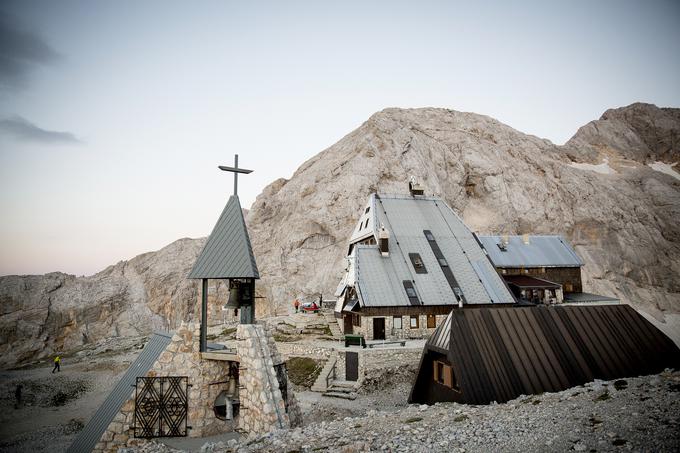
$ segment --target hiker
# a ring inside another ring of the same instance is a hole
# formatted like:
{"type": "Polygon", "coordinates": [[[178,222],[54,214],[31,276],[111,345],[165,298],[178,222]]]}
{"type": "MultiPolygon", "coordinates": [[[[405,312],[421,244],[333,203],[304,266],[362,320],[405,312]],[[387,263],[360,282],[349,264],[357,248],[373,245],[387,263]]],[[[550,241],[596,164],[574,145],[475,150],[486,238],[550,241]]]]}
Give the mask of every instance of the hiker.
{"type": "Polygon", "coordinates": [[[60,372],[60,360],[61,362],[60,356],[57,355],[54,360],[54,367],[52,371],[53,374],[55,371],[60,372]]]}
{"type": "Polygon", "coordinates": [[[297,312],[298,314],[300,304],[298,299],[295,299],[294,304],[296,314],[297,312]]]}
{"type": "Polygon", "coordinates": [[[17,409],[21,406],[22,390],[22,384],[18,384],[15,391],[15,400],[16,398],[15,405],[15,409],[17,409]]]}

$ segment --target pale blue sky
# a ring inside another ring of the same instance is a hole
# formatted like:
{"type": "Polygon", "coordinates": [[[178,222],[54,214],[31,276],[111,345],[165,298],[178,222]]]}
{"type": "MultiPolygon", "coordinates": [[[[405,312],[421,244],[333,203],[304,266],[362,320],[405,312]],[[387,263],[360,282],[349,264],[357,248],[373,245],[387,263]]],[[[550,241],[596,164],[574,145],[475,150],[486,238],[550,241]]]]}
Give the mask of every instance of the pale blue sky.
{"type": "Polygon", "coordinates": [[[242,206],[248,207],[267,184],[279,177],[289,178],[299,165],[341,138],[382,108],[436,106],[487,114],[522,131],[563,143],[581,126],[611,108],[638,101],[680,107],[680,3],[668,1],[470,2],[186,2],[116,1],[2,2],[0,8],[0,275],[55,271],[89,275],[116,261],[159,248],[180,237],[207,236],[232,189],[231,178],[215,168],[219,164],[230,164],[237,151],[242,165],[256,171],[240,180],[242,206]]]}

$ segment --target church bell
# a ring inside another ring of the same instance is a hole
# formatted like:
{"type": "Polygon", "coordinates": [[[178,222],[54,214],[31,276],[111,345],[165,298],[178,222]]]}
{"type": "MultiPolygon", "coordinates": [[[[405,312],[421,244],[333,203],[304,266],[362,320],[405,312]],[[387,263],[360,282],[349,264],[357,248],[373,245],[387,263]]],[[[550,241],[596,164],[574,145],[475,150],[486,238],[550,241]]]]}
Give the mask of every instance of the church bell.
{"type": "Polygon", "coordinates": [[[229,294],[227,302],[224,306],[225,309],[237,309],[240,307],[239,298],[239,285],[235,284],[238,283],[230,281],[230,285],[229,294]]]}

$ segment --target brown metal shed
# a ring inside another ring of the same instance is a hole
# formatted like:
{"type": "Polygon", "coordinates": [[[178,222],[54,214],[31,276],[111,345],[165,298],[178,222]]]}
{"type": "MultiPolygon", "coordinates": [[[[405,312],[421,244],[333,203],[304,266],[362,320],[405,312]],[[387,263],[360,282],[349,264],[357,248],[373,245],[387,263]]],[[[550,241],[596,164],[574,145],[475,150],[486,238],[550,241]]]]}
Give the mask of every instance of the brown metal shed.
{"type": "Polygon", "coordinates": [[[487,404],[493,402],[506,402],[520,395],[559,391],[597,379],[607,380],[658,373],[666,368],[680,368],[680,350],[670,339],[628,305],[606,305],[602,306],[567,306],[493,307],[473,309],[454,309],[426,343],[422,357],[418,374],[409,398],[410,403],[432,403],[440,401],[453,401],[471,404],[487,404]],[[451,373],[444,381],[441,374],[451,373]]]}

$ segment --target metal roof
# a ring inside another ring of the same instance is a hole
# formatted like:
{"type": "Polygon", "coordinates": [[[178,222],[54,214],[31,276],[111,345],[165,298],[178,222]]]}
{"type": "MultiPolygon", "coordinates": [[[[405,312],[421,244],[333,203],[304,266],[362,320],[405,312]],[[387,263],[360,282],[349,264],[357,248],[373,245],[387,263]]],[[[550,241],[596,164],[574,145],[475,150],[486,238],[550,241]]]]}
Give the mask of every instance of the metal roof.
{"type": "Polygon", "coordinates": [[[538,278],[525,275],[507,275],[503,277],[509,285],[514,285],[520,288],[543,288],[556,289],[562,287],[559,284],[546,280],[538,278]]]}
{"type": "Polygon", "coordinates": [[[131,398],[137,378],[146,374],[169,344],[172,338],[170,334],[157,332],[152,335],[146,345],[137,358],[130,366],[127,371],[116,385],[108,396],[70,446],[66,453],[88,453],[92,451],[109,425],[126,401],[131,398]]]}
{"type": "Polygon", "coordinates": [[[237,196],[231,196],[226,205],[188,277],[192,279],[249,278],[259,279],[259,274],[239,200],[237,196]]]}
{"type": "Polygon", "coordinates": [[[504,402],[522,395],[559,391],[597,379],[609,380],[658,373],[666,368],[680,368],[680,350],[671,340],[631,307],[620,305],[583,306],[489,307],[474,309],[453,310],[450,315],[449,340],[447,359],[452,366],[461,390],[456,392],[439,388],[433,392],[432,359],[442,351],[427,343],[409,402],[455,401],[468,404],[487,404],[494,401],[504,402]]]}
{"type": "Polygon", "coordinates": [[[502,240],[502,236],[485,235],[478,238],[486,250],[491,260],[496,267],[581,267],[584,263],[565,239],[558,235],[528,235],[528,244],[525,244],[523,236],[508,236],[508,243],[504,252],[497,246],[502,240]]]}
{"type": "Polygon", "coordinates": [[[568,293],[564,294],[564,303],[583,303],[612,302],[619,302],[620,300],[616,298],[589,293],[568,293]]]}
{"type": "Polygon", "coordinates": [[[377,246],[358,245],[355,249],[355,283],[362,307],[411,305],[402,282],[411,280],[421,305],[457,305],[457,299],[424,232],[430,231],[462,291],[466,304],[514,303],[514,298],[491,264],[472,234],[457,215],[441,199],[434,197],[424,197],[373,195],[374,201],[372,205],[377,221],[389,231],[389,256],[383,258],[377,246]],[[417,274],[409,258],[409,253],[419,253],[427,272],[417,274]]]}
{"type": "Polygon", "coordinates": [[[450,312],[444,321],[444,322],[439,324],[435,330],[426,343],[427,346],[442,353],[446,354],[448,351],[450,341],[451,323],[452,314],[450,312]]]}

